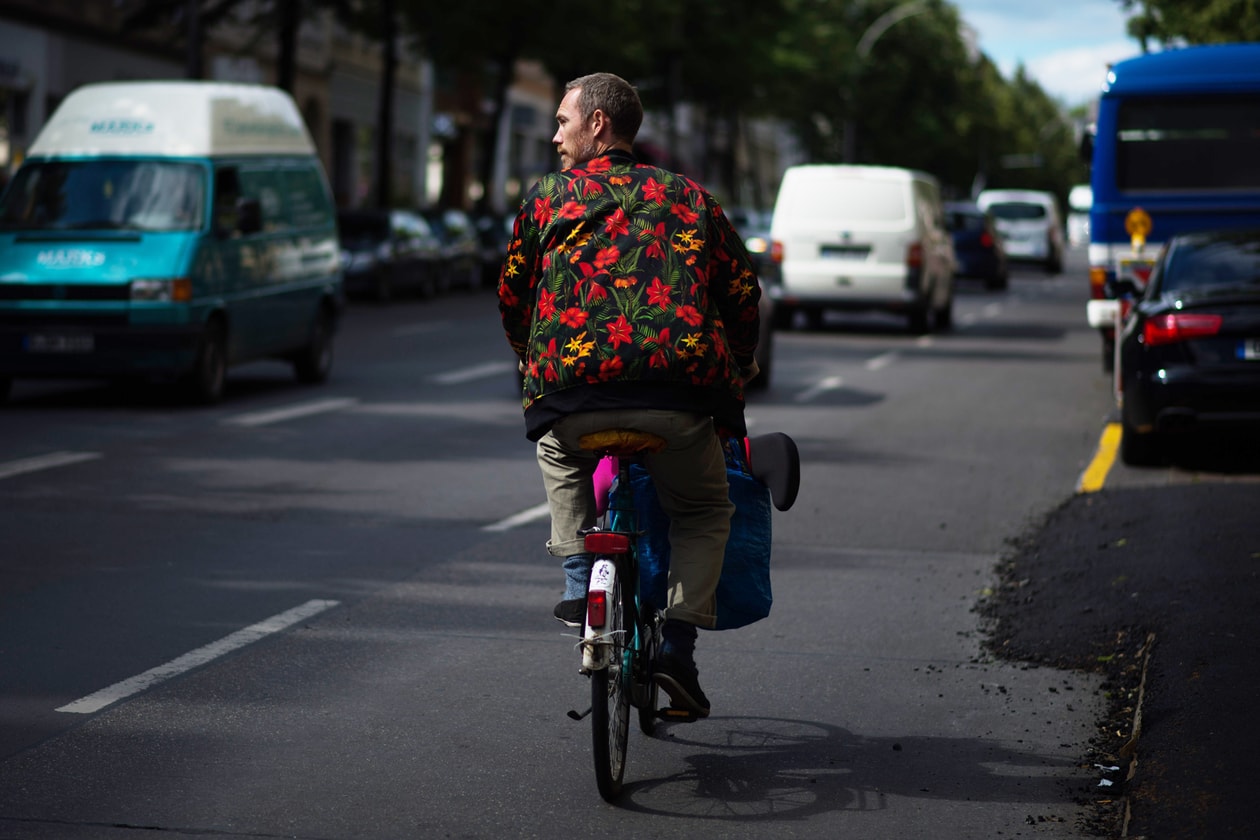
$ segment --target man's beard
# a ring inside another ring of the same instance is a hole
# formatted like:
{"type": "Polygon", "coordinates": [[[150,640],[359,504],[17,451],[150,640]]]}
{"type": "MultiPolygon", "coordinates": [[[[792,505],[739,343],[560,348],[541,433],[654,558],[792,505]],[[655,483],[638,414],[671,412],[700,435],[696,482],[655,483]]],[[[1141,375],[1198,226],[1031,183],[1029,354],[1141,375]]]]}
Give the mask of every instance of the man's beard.
{"type": "Polygon", "coordinates": [[[571,154],[566,156],[562,154],[561,159],[563,169],[567,169],[575,167],[585,163],[596,157],[601,153],[597,145],[593,138],[586,140],[575,148],[571,154]]]}

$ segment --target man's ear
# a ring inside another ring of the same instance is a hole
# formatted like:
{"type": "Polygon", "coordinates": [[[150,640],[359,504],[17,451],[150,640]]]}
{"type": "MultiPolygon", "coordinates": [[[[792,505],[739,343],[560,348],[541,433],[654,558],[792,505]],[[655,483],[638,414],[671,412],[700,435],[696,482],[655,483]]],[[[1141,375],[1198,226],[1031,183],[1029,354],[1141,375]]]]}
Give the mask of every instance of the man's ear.
{"type": "Polygon", "coordinates": [[[597,139],[601,139],[601,134],[606,131],[611,131],[610,123],[605,113],[600,109],[596,109],[591,116],[591,124],[592,136],[597,139]]]}

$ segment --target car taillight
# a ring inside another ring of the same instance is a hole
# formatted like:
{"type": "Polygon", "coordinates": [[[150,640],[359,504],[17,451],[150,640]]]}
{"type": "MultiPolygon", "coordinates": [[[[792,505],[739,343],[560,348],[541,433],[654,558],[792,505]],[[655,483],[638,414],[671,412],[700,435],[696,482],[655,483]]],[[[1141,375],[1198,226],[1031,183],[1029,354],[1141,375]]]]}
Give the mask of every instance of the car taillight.
{"type": "Polygon", "coordinates": [[[1201,337],[1215,335],[1220,331],[1222,320],[1221,315],[1198,313],[1171,313],[1152,318],[1144,324],[1143,338],[1148,346],[1164,345],[1201,337]]]}
{"type": "Polygon", "coordinates": [[[907,249],[906,258],[907,267],[914,269],[918,269],[922,267],[923,263],[923,248],[922,243],[916,241],[910,244],[907,249]]]}
{"type": "Polygon", "coordinates": [[[771,261],[775,263],[782,263],[784,254],[783,244],[777,240],[770,240],[768,252],[771,261]]]}
{"type": "Polygon", "coordinates": [[[594,628],[601,628],[606,624],[607,608],[607,592],[600,590],[590,590],[587,596],[587,624],[594,628]]]}
{"type": "Polygon", "coordinates": [[[994,244],[994,239],[988,231],[981,232],[980,241],[981,246],[986,249],[992,248],[994,244]]]}

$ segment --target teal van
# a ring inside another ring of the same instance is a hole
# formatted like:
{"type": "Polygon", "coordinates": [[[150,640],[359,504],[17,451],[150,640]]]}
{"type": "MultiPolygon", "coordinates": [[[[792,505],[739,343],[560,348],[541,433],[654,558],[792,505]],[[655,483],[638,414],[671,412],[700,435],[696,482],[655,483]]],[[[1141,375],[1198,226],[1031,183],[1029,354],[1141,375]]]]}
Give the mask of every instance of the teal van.
{"type": "Polygon", "coordinates": [[[74,90],[51,117],[0,199],[0,400],[8,396],[14,378],[136,378],[179,381],[193,400],[209,404],[221,398],[228,366],[258,359],[280,357],[293,365],[298,381],[316,383],[328,378],[333,360],[333,338],[344,303],[336,219],[327,180],[293,99],[278,89],[255,85],[179,81],[92,84],[74,90]]]}

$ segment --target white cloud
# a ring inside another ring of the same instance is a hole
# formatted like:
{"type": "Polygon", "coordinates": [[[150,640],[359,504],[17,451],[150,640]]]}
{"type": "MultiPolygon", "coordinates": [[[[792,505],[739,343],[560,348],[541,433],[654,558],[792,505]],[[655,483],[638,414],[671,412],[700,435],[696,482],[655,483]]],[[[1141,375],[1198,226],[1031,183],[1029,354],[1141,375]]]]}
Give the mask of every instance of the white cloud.
{"type": "Polygon", "coordinates": [[[1137,55],[1140,49],[1131,41],[1122,41],[1069,49],[1045,54],[1029,60],[1026,65],[1027,73],[1051,95],[1061,100],[1070,107],[1081,104],[1098,96],[1109,64],[1137,55]]]}

